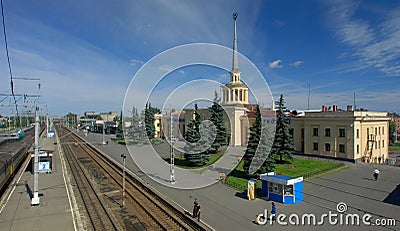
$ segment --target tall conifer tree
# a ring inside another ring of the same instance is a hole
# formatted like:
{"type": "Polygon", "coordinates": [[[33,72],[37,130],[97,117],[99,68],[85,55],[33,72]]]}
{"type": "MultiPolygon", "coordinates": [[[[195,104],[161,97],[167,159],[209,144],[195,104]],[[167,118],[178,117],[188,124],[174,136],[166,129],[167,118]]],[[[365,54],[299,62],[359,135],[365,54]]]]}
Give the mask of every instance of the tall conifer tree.
{"type": "Polygon", "coordinates": [[[213,152],[218,152],[219,148],[224,145],[226,145],[227,134],[227,130],[225,126],[224,119],[224,109],[219,105],[220,99],[216,91],[215,92],[215,96],[213,101],[213,105],[209,108],[211,115],[210,121],[215,125],[216,130],[215,139],[212,145],[213,152]]]}
{"type": "Polygon", "coordinates": [[[276,128],[274,144],[273,143],[272,151],[274,155],[278,155],[279,157],[280,162],[282,162],[284,156],[290,159],[293,159],[293,155],[292,155],[294,151],[293,138],[289,131],[289,119],[285,116],[284,111],[285,108],[284,103],[283,95],[281,95],[279,100],[278,103],[278,111],[276,124],[276,128]]]}
{"type": "Polygon", "coordinates": [[[260,109],[258,104],[256,108],[255,120],[250,129],[250,135],[249,140],[247,146],[247,148],[243,157],[244,164],[243,167],[246,173],[249,173],[249,168],[253,158],[256,152],[260,139],[262,122],[261,119],[261,114],[260,109]]]}

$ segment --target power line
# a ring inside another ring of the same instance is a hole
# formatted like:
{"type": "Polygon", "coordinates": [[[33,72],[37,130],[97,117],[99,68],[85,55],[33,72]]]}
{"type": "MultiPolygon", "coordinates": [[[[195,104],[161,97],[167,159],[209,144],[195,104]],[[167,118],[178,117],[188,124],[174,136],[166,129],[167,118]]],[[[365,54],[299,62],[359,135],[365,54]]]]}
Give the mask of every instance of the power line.
{"type": "Polygon", "coordinates": [[[11,92],[12,93],[15,105],[17,117],[18,117],[18,108],[16,100],[14,93],[14,88],[12,71],[11,66],[9,55],[8,45],[7,40],[6,28],[5,23],[4,11],[3,0],[1,0],[1,5],[2,19],[3,27],[4,37],[6,52],[7,59],[9,71],[10,76],[10,80],[11,92]]]}

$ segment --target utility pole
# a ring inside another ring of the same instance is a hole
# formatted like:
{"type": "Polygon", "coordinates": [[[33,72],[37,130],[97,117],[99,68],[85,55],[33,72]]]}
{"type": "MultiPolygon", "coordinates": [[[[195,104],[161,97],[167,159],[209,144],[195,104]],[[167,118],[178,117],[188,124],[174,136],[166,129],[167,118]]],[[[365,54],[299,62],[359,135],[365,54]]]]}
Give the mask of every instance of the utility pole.
{"type": "Polygon", "coordinates": [[[170,117],[170,143],[171,147],[170,156],[170,183],[173,184],[175,183],[174,159],[174,147],[173,126],[173,114],[171,110],[170,117]]]}
{"type": "Polygon", "coordinates": [[[125,172],[126,156],[125,154],[121,154],[121,156],[123,159],[123,185],[122,200],[122,207],[125,207],[125,172]]]}
{"type": "Polygon", "coordinates": [[[106,144],[105,139],[105,123],[103,119],[103,123],[102,136],[102,144],[105,145],[106,144]]]}
{"type": "Polygon", "coordinates": [[[47,129],[46,133],[46,137],[50,136],[49,135],[48,130],[49,132],[49,120],[48,116],[49,118],[48,113],[47,111],[46,120],[46,131],[47,129]]]}
{"type": "Polygon", "coordinates": [[[34,192],[33,197],[31,201],[31,206],[39,205],[40,201],[38,190],[38,173],[39,165],[38,161],[39,151],[39,118],[38,111],[39,109],[37,105],[35,115],[35,144],[34,163],[34,192]]]}
{"type": "MultiPolygon", "coordinates": [[[[31,201],[31,206],[39,205],[40,201],[38,189],[38,184],[39,178],[38,180],[39,160],[39,136],[40,132],[39,125],[40,127],[39,112],[39,97],[37,97],[35,115],[35,144],[34,163],[34,190],[33,197],[31,201]]],[[[40,82],[38,85],[39,89],[39,94],[37,95],[40,95],[40,82]]]]}

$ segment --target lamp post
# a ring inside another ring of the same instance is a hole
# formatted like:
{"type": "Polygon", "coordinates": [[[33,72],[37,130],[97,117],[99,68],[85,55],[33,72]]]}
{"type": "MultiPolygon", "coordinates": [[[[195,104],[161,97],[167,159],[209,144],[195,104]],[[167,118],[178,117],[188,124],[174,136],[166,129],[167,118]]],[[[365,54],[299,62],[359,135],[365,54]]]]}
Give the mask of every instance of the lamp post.
{"type": "Polygon", "coordinates": [[[104,146],[106,144],[105,139],[105,122],[103,119],[103,123],[102,136],[102,145],[104,146]]]}
{"type": "Polygon", "coordinates": [[[170,183],[173,184],[175,183],[175,179],[174,162],[174,143],[173,130],[173,114],[175,114],[171,112],[170,117],[170,143],[171,147],[170,156],[170,183]]]}
{"type": "Polygon", "coordinates": [[[121,156],[123,159],[123,184],[122,199],[122,206],[125,207],[125,164],[126,156],[125,154],[121,154],[121,156]]]}

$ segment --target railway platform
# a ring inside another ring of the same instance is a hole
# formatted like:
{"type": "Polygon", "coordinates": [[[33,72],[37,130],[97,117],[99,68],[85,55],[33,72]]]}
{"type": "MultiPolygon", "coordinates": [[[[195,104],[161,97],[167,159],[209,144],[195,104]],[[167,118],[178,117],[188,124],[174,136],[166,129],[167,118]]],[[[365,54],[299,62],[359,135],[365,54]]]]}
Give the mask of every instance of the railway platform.
{"type": "Polygon", "coordinates": [[[8,191],[8,195],[3,196],[0,206],[0,231],[7,230],[11,231],[24,230],[73,230],[77,227],[72,215],[70,203],[70,196],[66,186],[60,154],[56,145],[53,142],[53,147],[46,146],[49,148],[54,148],[52,173],[39,173],[39,188],[40,204],[37,206],[31,206],[31,198],[33,194],[33,181],[34,177],[30,169],[31,168],[29,160],[25,162],[16,176],[14,182],[10,184],[8,191]]]}

